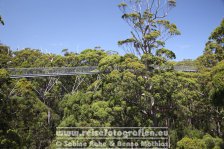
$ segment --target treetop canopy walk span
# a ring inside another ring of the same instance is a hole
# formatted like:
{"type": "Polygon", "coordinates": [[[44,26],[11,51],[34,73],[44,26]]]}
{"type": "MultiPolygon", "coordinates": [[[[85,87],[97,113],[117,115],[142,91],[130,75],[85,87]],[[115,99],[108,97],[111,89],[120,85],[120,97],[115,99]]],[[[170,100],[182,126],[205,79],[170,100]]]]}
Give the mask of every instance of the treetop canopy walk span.
{"type": "Polygon", "coordinates": [[[193,66],[183,65],[176,65],[178,66],[173,66],[173,68],[170,66],[153,66],[154,69],[161,70],[173,69],[173,70],[181,72],[197,72],[198,70],[197,66],[193,66]]]}
{"type": "Polygon", "coordinates": [[[51,67],[33,68],[12,68],[6,69],[9,71],[10,77],[11,78],[21,78],[38,77],[57,76],[64,76],[73,75],[90,74],[95,74],[100,72],[97,70],[97,66],[81,66],[79,67],[51,67]]]}
{"type": "Polygon", "coordinates": [[[187,66],[184,65],[180,66],[174,66],[174,70],[176,71],[189,72],[197,72],[198,70],[199,69],[195,66],[187,66]]]}
{"type": "MultiPolygon", "coordinates": [[[[8,70],[10,74],[10,78],[22,78],[37,77],[56,76],[64,76],[71,75],[92,74],[96,74],[101,72],[97,69],[97,66],[81,66],[79,67],[52,67],[34,68],[10,68],[6,70],[8,70]]],[[[189,72],[197,72],[197,68],[194,66],[174,66],[174,68],[172,68],[176,71],[189,72]]],[[[168,67],[155,66],[151,66],[155,69],[164,70],[168,69],[168,67]]]]}

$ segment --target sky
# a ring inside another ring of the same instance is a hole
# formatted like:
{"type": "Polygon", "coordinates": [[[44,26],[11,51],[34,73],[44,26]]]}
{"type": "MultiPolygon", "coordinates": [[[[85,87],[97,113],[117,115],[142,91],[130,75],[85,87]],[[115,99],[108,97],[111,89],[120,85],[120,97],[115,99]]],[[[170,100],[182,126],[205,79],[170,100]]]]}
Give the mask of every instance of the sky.
{"type": "MultiPolygon", "coordinates": [[[[68,49],[73,52],[80,52],[85,49],[99,46],[106,50],[118,51],[121,55],[125,53],[122,48],[117,45],[117,41],[129,38],[131,29],[121,18],[122,13],[121,13],[117,6],[122,0],[0,0],[0,14],[4,20],[5,26],[0,25],[0,42],[10,47],[14,50],[18,49],[29,48],[39,49],[45,52],[61,54],[62,49],[68,49]]],[[[224,0],[177,0],[177,5],[168,15],[167,19],[176,25],[182,34],[167,41],[166,47],[176,53],[177,61],[185,59],[195,59],[202,54],[209,36],[216,27],[220,25],[221,21],[224,17],[224,0]]]]}

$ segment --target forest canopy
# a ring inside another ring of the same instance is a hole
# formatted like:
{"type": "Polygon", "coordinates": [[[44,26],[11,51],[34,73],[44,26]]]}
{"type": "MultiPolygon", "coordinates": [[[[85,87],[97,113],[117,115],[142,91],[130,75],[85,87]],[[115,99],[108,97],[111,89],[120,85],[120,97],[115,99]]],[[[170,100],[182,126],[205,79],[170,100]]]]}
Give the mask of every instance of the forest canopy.
{"type": "MultiPolygon", "coordinates": [[[[27,48],[14,51],[8,45],[0,44],[0,148],[7,149],[34,149],[55,148],[56,127],[168,127],[171,144],[171,148],[186,149],[220,149],[224,148],[224,31],[224,18],[220,25],[214,30],[208,38],[203,54],[194,60],[172,61],[176,56],[174,52],[164,47],[167,39],[173,36],[181,35],[176,25],[171,23],[165,18],[170,9],[176,6],[176,1],[169,0],[166,7],[162,8],[164,13],[158,11],[162,9],[158,5],[151,3],[142,4],[141,0],[124,2],[118,5],[122,12],[122,19],[126,21],[133,29],[130,38],[124,40],[118,41],[119,46],[124,46],[130,51],[123,55],[100,48],[86,49],[79,53],[73,52],[67,49],[62,49],[63,55],[42,52],[38,49],[27,48]],[[15,79],[11,78],[9,68],[27,68],[78,67],[80,66],[97,66],[98,73],[90,75],[84,74],[47,77],[19,78],[15,79]],[[174,71],[175,66],[193,66],[197,67],[197,72],[174,71]],[[155,66],[170,69],[155,69],[155,66]]],[[[2,18],[0,15],[0,24],[5,25],[2,18]]]]}

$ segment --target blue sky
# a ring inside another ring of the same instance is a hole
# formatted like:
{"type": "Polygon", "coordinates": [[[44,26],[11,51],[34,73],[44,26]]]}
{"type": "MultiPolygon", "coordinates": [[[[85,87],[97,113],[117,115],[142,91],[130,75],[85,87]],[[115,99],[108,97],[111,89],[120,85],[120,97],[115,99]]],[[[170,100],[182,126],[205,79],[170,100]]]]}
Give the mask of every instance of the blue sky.
{"type": "MultiPolygon", "coordinates": [[[[74,52],[79,52],[84,49],[89,48],[93,48],[96,46],[100,46],[104,49],[117,51],[122,54],[125,52],[117,45],[117,41],[130,37],[130,28],[121,18],[121,13],[117,6],[121,0],[0,0],[0,12],[5,22],[5,26],[0,26],[0,42],[7,45],[14,49],[31,48],[42,49],[42,51],[60,54],[62,49],[66,48],[74,52]]],[[[207,40],[210,34],[220,23],[224,15],[224,0],[177,0],[177,5],[169,14],[168,18],[171,22],[176,24],[183,35],[168,40],[166,47],[174,51],[177,56],[177,60],[187,59],[189,58],[193,59],[202,54],[207,40]]]]}

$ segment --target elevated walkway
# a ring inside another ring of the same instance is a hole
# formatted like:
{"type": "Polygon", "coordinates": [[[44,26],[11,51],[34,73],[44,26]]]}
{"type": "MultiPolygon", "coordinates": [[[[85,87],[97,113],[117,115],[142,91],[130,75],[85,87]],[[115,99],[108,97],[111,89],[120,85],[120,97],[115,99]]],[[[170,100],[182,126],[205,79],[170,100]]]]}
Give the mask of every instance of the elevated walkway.
{"type": "MultiPolygon", "coordinates": [[[[96,66],[81,66],[79,67],[52,67],[34,68],[10,68],[6,70],[8,70],[10,74],[10,78],[23,78],[38,77],[57,76],[64,76],[73,75],[88,74],[88,75],[100,73],[96,66]]],[[[198,71],[196,67],[194,66],[174,66],[174,68],[172,68],[176,71],[189,72],[196,72],[198,71]]],[[[153,66],[155,70],[156,69],[160,70],[164,70],[171,69],[167,67],[153,66]]]]}
{"type": "Polygon", "coordinates": [[[65,76],[70,75],[87,74],[95,74],[100,72],[97,70],[97,66],[82,66],[80,67],[52,67],[34,68],[10,68],[6,70],[8,70],[10,74],[10,78],[21,78],[38,77],[55,76],[65,76]]]}

